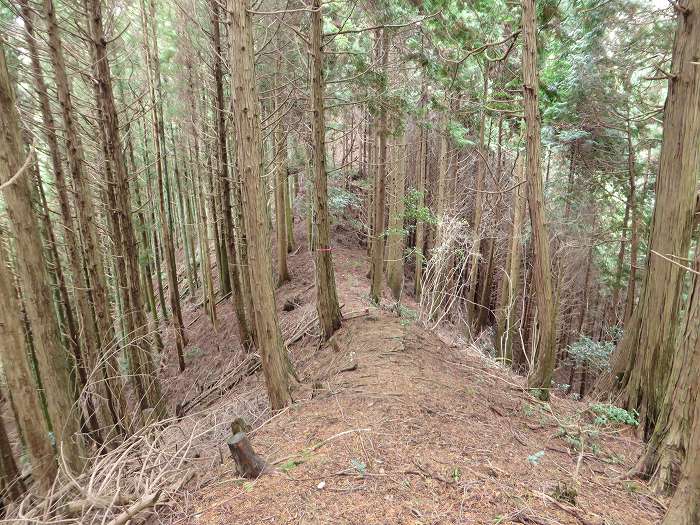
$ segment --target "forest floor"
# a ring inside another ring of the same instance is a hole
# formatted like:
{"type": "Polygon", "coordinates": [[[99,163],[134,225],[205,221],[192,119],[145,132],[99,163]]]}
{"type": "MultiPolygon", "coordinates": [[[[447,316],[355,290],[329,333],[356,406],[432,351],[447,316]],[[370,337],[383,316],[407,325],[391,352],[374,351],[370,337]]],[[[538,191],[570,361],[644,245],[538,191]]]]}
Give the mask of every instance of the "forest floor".
{"type": "MultiPolygon", "coordinates": [[[[294,405],[273,416],[267,409],[261,374],[251,376],[198,409],[199,419],[208,418],[215,430],[198,447],[206,466],[195,473],[184,495],[172,504],[168,522],[200,524],[325,523],[366,524],[570,524],[591,525],[654,524],[662,517],[662,502],[647,492],[644,484],[625,478],[642,449],[631,428],[594,426],[589,403],[553,396],[550,403],[537,402],[524,390],[524,380],[446,332],[427,331],[409,314],[418,308],[408,298],[403,317],[394,312],[388,299],[379,309],[369,304],[366,256],[351,233],[335,230],[334,258],[339,296],[347,320],[328,344],[319,345],[310,328],[314,314],[313,265],[305,245],[288,258],[293,281],[277,290],[278,312],[286,339],[295,339],[289,350],[301,382],[294,385],[294,405]],[[244,416],[254,429],[248,435],[256,451],[277,469],[253,481],[239,478],[226,449],[227,425],[236,416],[244,416]],[[295,303],[292,311],[284,311],[282,305],[295,303]]],[[[241,358],[235,342],[235,322],[229,300],[219,306],[221,328],[215,334],[208,319],[194,305],[184,312],[190,340],[187,351],[188,371],[180,375],[170,364],[163,369],[167,394],[172,401],[193,399],[241,358]]]]}

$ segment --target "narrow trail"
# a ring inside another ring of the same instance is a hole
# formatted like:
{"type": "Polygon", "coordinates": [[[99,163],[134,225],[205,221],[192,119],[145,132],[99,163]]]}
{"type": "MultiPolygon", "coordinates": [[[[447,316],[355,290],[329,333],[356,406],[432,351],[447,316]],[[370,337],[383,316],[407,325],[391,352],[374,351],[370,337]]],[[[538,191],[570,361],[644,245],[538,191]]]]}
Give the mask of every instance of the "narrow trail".
{"type": "MultiPolygon", "coordinates": [[[[276,467],[275,473],[253,480],[240,479],[225,449],[225,426],[219,434],[218,451],[221,460],[215,469],[198,473],[196,486],[178,506],[176,523],[229,524],[288,523],[522,524],[641,525],[656,523],[662,517],[658,502],[637,482],[620,481],[638,456],[641,447],[630,429],[608,428],[596,435],[587,432],[594,417],[584,403],[554,397],[550,405],[538,403],[525,393],[523,380],[482,355],[473,347],[449,343],[449,335],[426,331],[412,319],[368,305],[365,254],[350,242],[337,242],[334,252],[339,295],[348,319],[328,344],[320,346],[311,334],[303,337],[289,349],[301,381],[294,389],[295,405],[275,416],[265,412],[260,377],[249,377],[245,387],[258,389],[240,414],[254,420],[250,440],[257,452],[276,467]],[[583,438],[584,453],[576,449],[583,438]]],[[[228,304],[220,309],[223,330],[212,337],[207,320],[194,309],[186,312],[186,323],[192,322],[188,372],[178,377],[166,369],[168,397],[184,398],[201,388],[202,372],[232,361],[232,313],[228,304]]],[[[289,332],[314,315],[312,264],[304,247],[289,259],[293,281],[278,290],[278,308],[283,330],[289,332]],[[290,301],[296,305],[290,312],[282,308],[290,301]]]]}

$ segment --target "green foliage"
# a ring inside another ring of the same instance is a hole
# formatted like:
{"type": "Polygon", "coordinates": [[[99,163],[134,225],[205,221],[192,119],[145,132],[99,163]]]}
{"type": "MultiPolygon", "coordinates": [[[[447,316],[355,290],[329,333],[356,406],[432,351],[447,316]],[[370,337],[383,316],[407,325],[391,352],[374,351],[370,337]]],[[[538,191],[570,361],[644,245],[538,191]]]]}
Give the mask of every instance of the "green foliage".
{"type": "Polygon", "coordinates": [[[545,450],[540,450],[528,456],[527,459],[530,464],[534,466],[537,466],[542,458],[543,458],[545,454],[545,450]]]}
{"type": "Polygon", "coordinates": [[[411,187],[406,193],[404,197],[404,207],[405,205],[404,218],[408,221],[420,222],[433,225],[437,224],[437,219],[430,209],[429,207],[420,204],[422,199],[424,202],[425,194],[411,187]]]}
{"type": "Polygon", "coordinates": [[[635,410],[629,411],[610,404],[593,404],[590,408],[593,413],[597,416],[594,422],[595,425],[600,426],[605,426],[613,424],[636,426],[639,424],[639,415],[635,410]]]}
{"type": "Polygon", "coordinates": [[[407,326],[414,322],[418,319],[418,312],[398,302],[397,308],[398,314],[400,318],[400,322],[402,326],[407,326]]]}
{"type": "Polygon", "coordinates": [[[358,209],[361,205],[361,199],[356,194],[349,191],[342,187],[334,185],[328,188],[328,203],[331,213],[341,213],[348,209],[358,209]]]}
{"type": "Polygon", "coordinates": [[[359,460],[355,459],[351,459],[350,462],[351,466],[361,475],[363,476],[366,474],[367,468],[366,464],[363,462],[359,460]]]}
{"type": "Polygon", "coordinates": [[[298,466],[304,463],[304,461],[303,460],[295,459],[290,459],[282,463],[279,467],[279,469],[284,472],[288,472],[292,470],[298,466]]]}
{"type": "Polygon", "coordinates": [[[614,344],[610,341],[595,341],[589,337],[583,336],[577,341],[569,346],[567,350],[569,356],[577,366],[583,364],[595,371],[600,372],[608,369],[610,364],[610,357],[615,348],[614,344]]]}

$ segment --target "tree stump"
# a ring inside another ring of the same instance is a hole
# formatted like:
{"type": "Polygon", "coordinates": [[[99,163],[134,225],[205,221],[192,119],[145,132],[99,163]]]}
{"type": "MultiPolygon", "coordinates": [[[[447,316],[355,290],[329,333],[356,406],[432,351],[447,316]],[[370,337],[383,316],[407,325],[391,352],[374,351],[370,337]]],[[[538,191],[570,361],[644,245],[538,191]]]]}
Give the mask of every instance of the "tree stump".
{"type": "Polygon", "coordinates": [[[238,472],[244,477],[249,478],[256,478],[265,473],[269,472],[270,468],[262,458],[255,453],[245,433],[243,432],[238,432],[226,441],[232,457],[236,463],[238,472]]]}

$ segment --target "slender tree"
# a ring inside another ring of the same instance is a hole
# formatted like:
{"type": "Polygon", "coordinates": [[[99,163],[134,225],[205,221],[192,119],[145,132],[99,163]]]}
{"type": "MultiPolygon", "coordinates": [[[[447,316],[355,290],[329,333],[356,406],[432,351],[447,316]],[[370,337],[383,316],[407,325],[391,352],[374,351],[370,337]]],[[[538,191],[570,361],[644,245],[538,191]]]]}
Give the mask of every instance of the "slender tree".
{"type": "Polygon", "coordinates": [[[537,303],[537,325],[539,333],[536,349],[537,353],[535,365],[528,378],[529,389],[538,390],[541,398],[548,399],[556,356],[555,309],[552,287],[548,229],[546,224],[542,176],[540,168],[541,142],[540,130],[539,89],[537,53],[535,0],[522,0],[522,13],[523,49],[522,55],[523,90],[526,132],[526,158],[525,175],[527,183],[527,196],[532,230],[535,258],[533,272],[533,280],[537,303]]]}
{"type": "Polygon", "coordinates": [[[251,287],[257,291],[253,314],[256,327],[255,343],[262,355],[262,366],[272,410],[279,410],[290,403],[288,362],[277,319],[269,249],[270,243],[269,221],[264,192],[262,137],[260,125],[260,110],[255,79],[253,28],[247,0],[228,0],[229,21],[231,78],[231,91],[233,99],[233,117],[236,134],[237,163],[242,183],[242,206],[245,220],[248,248],[248,265],[251,287]]]}
{"type": "Polygon", "coordinates": [[[312,129],[312,163],[314,187],[314,223],[316,236],[314,240],[315,278],[317,301],[317,310],[323,339],[329,339],[341,325],[342,316],[338,302],[330,241],[330,224],[328,208],[325,138],[324,87],[322,37],[322,9],[320,0],[313,0],[311,18],[310,52],[311,68],[311,100],[313,116],[312,129]]]}

